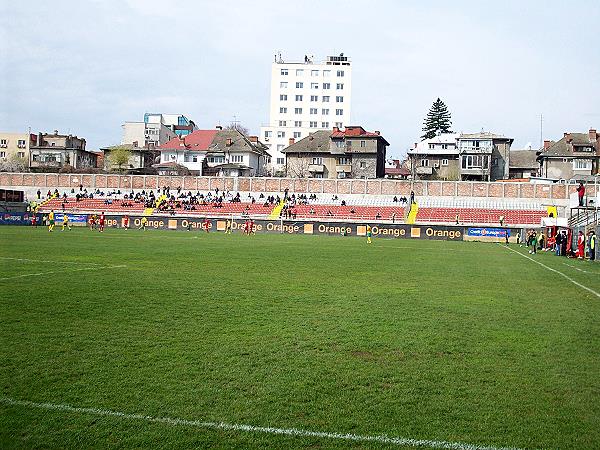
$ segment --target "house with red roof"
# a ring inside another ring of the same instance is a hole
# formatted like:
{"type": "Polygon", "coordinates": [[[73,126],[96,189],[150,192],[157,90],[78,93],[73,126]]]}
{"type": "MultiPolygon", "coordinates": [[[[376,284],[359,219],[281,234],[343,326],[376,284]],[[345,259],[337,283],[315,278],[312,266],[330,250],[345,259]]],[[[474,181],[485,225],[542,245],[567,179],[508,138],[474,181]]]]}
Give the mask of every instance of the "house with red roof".
{"type": "Polygon", "coordinates": [[[184,166],[193,175],[232,176],[262,176],[268,159],[267,147],[254,136],[246,136],[237,130],[218,127],[213,130],[197,130],[185,136],[176,137],[159,147],[160,153],[160,163],[154,165],[160,174],[171,174],[184,166]]]}
{"type": "Polygon", "coordinates": [[[335,126],[332,131],[326,130],[319,130],[296,142],[293,138],[289,140],[290,145],[281,151],[286,154],[286,172],[289,177],[334,178],[383,178],[385,174],[385,163],[386,149],[389,144],[378,131],[369,132],[360,126],[348,126],[343,130],[335,126]]]}

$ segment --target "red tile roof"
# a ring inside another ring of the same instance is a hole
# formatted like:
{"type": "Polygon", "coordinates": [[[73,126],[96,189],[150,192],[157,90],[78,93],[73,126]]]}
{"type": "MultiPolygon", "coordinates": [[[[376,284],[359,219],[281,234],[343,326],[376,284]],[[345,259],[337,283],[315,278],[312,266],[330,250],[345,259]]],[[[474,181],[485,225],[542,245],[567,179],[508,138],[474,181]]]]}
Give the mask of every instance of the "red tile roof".
{"type": "Polygon", "coordinates": [[[191,151],[207,151],[218,131],[219,130],[197,130],[181,138],[177,137],[158,147],[158,149],[162,151],[167,150],[177,150],[184,149],[191,151]]]}
{"type": "Polygon", "coordinates": [[[342,138],[354,136],[369,137],[380,137],[380,135],[372,132],[368,132],[359,126],[347,126],[344,131],[334,128],[334,129],[331,135],[332,138],[342,138]]]}

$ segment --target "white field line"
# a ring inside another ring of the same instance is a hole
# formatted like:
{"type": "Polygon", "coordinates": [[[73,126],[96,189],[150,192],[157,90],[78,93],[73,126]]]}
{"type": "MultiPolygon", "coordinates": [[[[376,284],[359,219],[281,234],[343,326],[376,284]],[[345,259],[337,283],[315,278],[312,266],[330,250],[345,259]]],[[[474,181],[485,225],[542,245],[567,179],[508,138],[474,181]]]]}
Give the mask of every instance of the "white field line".
{"type": "Polygon", "coordinates": [[[563,266],[564,265],[573,269],[584,273],[596,275],[600,275],[600,272],[595,272],[587,271],[571,265],[563,262],[563,266]]]}
{"type": "Polygon", "coordinates": [[[565,278],[572,283],[581,288],[591,293],[600,298],[600,294],[592,289],[576,281],[567,275],[536,260],[513,249],[509,247],[503,246],[507,249],[527,259],[536,263],[550,271],[554,272],[560,275],[565,278]]]}
{"type": "Polygon", "coordinates": [[[92,270],[108,269],[112,269],[128,267],[125,265],[115,265],[113,266],[103,266],[97,267],[99,266],[92,267],[72,269],[64,269],[60,270],[48,271],[36,273],[31,273],[13,276],[0,278],[0,281],[10,280],[15,279],[35,276],[39,276],[59,273],[92,270]]]}
{"type": "Polygon", "coordinates": [[[92,265],[99,266],[102,264],[96,263],[83,262],[75,261],[67,261],[47,260],[43,260],[23,258],[7,257],[0,257],[0,259],[17,261],[26,262],[38,262],[42,263],[65,264],[71,264],[92,265]]]}
{"type": "Polygon", "coordinates": [[[137,420],[168,425],[242,432],[259,433],[297,437],[309,437],[360,442],[372,442],[391,445],[458,450],[520,450],[513,447],[501,447],[485,446],[456,442],[414,439],[397,437],[391,437],[384,435],[363,435],[318,431],[313,431],[294,428],[281,428],[257,426],[222,422],[212,422],[166,417],[157,417],[141,414],[133,414],[110,410],[95,408],[76,407],[64,404],[42,403],[0,397],[0,403],[12,406],[18,406],[33,409],[40,409],[98,416],[115,417],[128,420],[137,420]]]}

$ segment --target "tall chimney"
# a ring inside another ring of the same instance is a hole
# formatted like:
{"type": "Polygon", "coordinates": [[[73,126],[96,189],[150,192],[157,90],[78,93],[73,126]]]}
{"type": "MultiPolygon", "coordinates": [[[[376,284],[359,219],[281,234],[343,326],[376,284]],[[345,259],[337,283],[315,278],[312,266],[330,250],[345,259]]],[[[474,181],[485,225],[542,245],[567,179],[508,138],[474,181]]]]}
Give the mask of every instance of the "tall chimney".
{"type": "Polygon", "coordinates": [[[549,140],[544,140],[544,142],[543,146],[544,150],[547,150],[550,146],[551,141],[549,140]]]}
{"type": "Polygon", "coordinates": [[[414,148],[416,149],[418,145],[419,144],[415,142],[414,144],[414,148]]]}
{"type": "Polygon", "coordinates": [[[590,129],[589,132],[589,139],[591,143],[595,143],[598,138],[597,131],[594,129],[590,129]]]}
{"type": "Polygon", "coordinates": [[[564,138],[567,143],[571,141],[571,134],[567,132],[564,133],[564,138]]]}
{"type": "Polygon", "coordinates": [[[226,146],[232,146],[233,142],[231,138],[227,138],[226,141],[226,146]]]}
{"type": "Polygon", "coordinates": [[[248,136],[249,141],[255,143],[259,142],[258,141],[258,136],[248,136]]]}
{"type": "Polygon", "coordinates": [[[379,136],[380,135],[380,131],[378,130],[377,130],[373,132],[375,133],[375,134],[379,136]]]}

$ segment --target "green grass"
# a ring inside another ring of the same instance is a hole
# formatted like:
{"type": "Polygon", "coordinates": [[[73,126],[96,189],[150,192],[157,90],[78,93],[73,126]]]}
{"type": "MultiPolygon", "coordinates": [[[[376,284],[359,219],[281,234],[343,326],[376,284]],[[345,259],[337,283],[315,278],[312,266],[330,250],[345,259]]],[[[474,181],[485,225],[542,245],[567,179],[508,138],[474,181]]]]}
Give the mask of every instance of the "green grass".
{"type": "MultiPolygon", "coordinates": [[[[376,239],[370,247],[363,239],[288,235],[225,236],[216,233],[108,230],[103,234],[79,228],[65,233],[4,226],[0,231],[0,278],[53,271],[46,275],[0,280],[0,397],[177,418],[300,429],[533,448],[600,448],[600,299],[547,269],[496,244],[376,239]]],[[[94,447],[233,448],[383,448],[381,444],[207,429],[0,404],[0,448],[90,448],[94,447]]],[[[600,293],[600,265],[539,254],[534,258],[600,293]]]]}

